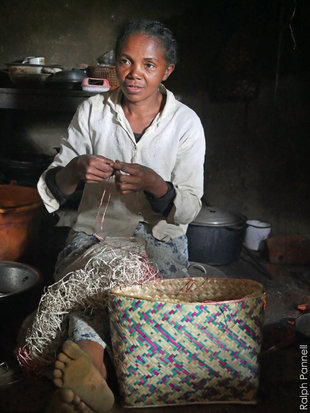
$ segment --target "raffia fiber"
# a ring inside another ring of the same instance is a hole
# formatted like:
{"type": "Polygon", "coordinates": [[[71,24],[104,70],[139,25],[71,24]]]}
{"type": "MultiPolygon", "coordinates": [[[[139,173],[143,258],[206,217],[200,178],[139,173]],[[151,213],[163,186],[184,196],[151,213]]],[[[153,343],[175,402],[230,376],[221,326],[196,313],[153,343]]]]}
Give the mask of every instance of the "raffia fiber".
{"type": "MultiPolygon", "coordinates": [[[[48,287],[42,296],[32,324],[26,333],[24,346],[18,350],[18,359],[21,365],[31,371],[40,373],[55,361],[56,354],[66,335],[66,322],[69,312],[76,311],[90,313],[106,306],[106,293],[118,285],[131,285],[154,279],[157,275],[155,269],[151,267],[146,256],[137,253],[137,244],[132,248],[127,245],[125,249],[121,247],[122,241],[114,248],[110,245],[102,243],[98,244],[91,249],[97,254],[89,258],[85,266],[69,273],[62,279],[48,287]]],[[[92,255],[87,251],[86,257],[92,255]]]]}
{"type": "Polygon", "coordinates": [[[262,336],[262,329],[264,309],[264,295],[262,285],[254,281],[241,279],[222,279],[188,278],[190,279],[161,280],[137,286],[117,287],[110,294],[110,314],[113,350],[121,393],[126,407],[174,405],[204,403],[255,403],[259,379],[259,358],[262,336]]]}

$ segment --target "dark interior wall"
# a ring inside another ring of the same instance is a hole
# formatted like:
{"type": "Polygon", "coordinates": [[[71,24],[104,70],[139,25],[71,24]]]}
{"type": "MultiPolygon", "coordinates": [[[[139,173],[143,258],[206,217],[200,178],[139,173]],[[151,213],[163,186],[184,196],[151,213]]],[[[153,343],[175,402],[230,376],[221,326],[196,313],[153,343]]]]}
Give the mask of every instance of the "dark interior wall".
{"type": "Polygon", "coordinates": [[[123,23],[131,17],[140,18],[151,18],[164,19],[169,17],[172,13],[176,15],[182,10],[182,1],[173,0],[166,1],[162,0],[144,1],[134,0],[130,1],[118,0],[34,0],[17,1],[14,6],[7,0],[3,0],[0,5],[2,24],[0,28],[1,48],[1,63],[17,60],[24,56],[41,55],[46,57],[46,64],[60,64],[67,68],[77,67],[82,63],[90,65],[96,63],[96,58],[104,52],[113,48],[116,34],[123,23]]]}
{"type": "MultiPolygon", "coordinates": [[[[66,68],[95,63],[96,57],[113,47],[115,37],[121,25],[130,17],[160,19],[172,28],[179,42],[180,60],[175,71],[166,85],[199,114],[205,129],[208,153],[206,158],[205,191],[204,200],[211,205],[235,210],[244,214],[249,218],[270,221],[274,234],[300,233],[308,235],[310,230],[309,207],[309,153],[309,68],[307,61],[309,42],[307,35],[310,8],[308,0],[300,0],[295,3],[288,0],[250,0],[174,1],[136,0],[129,2],[122,0],[61,1],[31,0],[14,3],[5,0],[0,3],[0,12],[3,23],[0,27],[0,65],[30,55],[44,55],[48,64],[61,64],[66,68]]],[[[24,113],[18,118],[12,114],[5,117],[1,134],[6,145],[23,144],[37,151],[51,152],[65,133],[72,114],[34,114],[24,113]]]]}

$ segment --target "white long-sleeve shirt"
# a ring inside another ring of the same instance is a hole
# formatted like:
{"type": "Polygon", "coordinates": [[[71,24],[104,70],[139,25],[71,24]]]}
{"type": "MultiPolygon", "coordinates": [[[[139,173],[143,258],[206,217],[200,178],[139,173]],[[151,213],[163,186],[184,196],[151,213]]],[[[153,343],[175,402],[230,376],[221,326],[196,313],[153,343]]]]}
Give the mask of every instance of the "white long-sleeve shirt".
{"type": "MultiPolygon", "coordinates": [[[[141,164],[152,169],[166,181],[172,182],[176,191],[173,207],[167,217],[153,211],[143,191],[122,195],[115,187],[113,177],[107,182],[85,185],[76,220],[72,227],[76,231],[82,231],[88,234],[96,233],[103,236],[131,237],[139,221],[149,222],[152,226],[152,233],[155,238],[166,241],[186,233],[188,223],[195,219],[201,207],[201,198],[203,194],[203,186],[205,147],[204,132],[200,120],[193,110],[175,99],[173,94],[162,86],[161,92],[167,95],[165,106],[145,131],[140,140],[136,142],[133,132],[120,104],[122,91],[118,89],[104,94],[99,94],[89,98],[80,105],[69,126],[67,138],[62,140],[60,150],[49,167],[66,166],[74,157],[84,154],[102,155],[112,160],[141,164]],[[111,196],[101,230],[101,219],[110,190],[111,196]],[[100,202],[104,189],[106,190],[102,207],[97,218],[100,202]]],[[[38,190],[46,207],[49,212],[57,211],[60,205],[47,186],[45,180],[46,170],[38,181],[38,190]]]]}

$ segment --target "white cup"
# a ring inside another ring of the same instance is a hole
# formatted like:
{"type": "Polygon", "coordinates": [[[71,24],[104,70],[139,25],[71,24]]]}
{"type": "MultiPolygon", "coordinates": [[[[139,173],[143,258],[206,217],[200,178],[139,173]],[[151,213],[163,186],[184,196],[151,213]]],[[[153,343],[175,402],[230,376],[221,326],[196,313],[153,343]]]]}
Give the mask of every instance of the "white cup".
{"type": "Polygon", "coordinates": [[[262,241],[267,239],[271,231],[271,225],[268,223],[257,220],[248,220],[246,223],[247,225],[245,237],[244,242],[245,247],[246,247],[251,250],[258,251],[261,243],[262,241]]]}
{"type": "Polygon", "coordinates": [[[44,57],[29,56],[24,58],[23,63],[34,64],[41,65],[45,65],[45,57],[44,57]]]}

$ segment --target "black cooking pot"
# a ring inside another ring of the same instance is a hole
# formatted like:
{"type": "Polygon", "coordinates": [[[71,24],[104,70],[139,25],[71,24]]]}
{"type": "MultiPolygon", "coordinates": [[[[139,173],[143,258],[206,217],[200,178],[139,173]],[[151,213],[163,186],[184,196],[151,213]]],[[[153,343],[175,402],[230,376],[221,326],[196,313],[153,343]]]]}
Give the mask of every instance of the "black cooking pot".
{"type": "Polygon", "coordinates": [[[190,261],[200,262],[215,265],[223,265],[228,264],[238,259],[240,255],[244,238],[246,226],[246,218],[242,215],[220,209],[207,206],[203,206],[197,217],[188,227],[187,233],[189,257],[190,261]]]}
{"type": "Polygon", "coordinates": [[[0,156],[0,172],[4,178],[8,182],[15,180],[21,184],[36,186],[38,180],[41,174],[51,163],[54,157],[49,155],[43,154],[39,154],[27,152],[23,152],[17,153],[8,153],[0,156]]]}
{"type": "Polygon", "coordinates": [[[51,75],[46,79],[45,86],[50,88],[73,89],[81,89],[81,83],[83,79],[87,77],[86,70],[82,69],[73,69],[71,70],[63,70],[51,75]]]}

